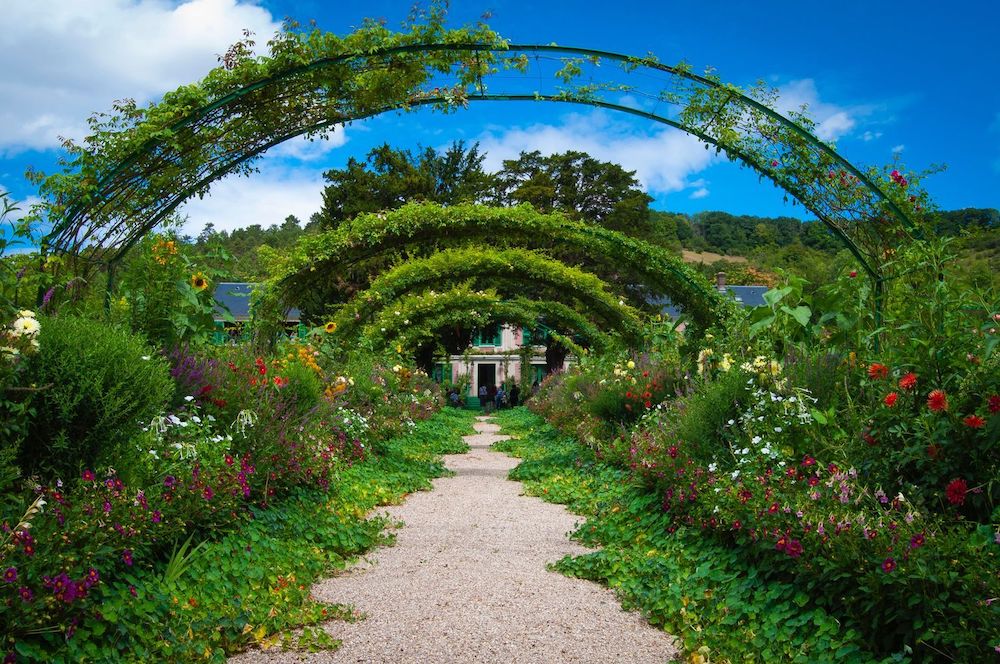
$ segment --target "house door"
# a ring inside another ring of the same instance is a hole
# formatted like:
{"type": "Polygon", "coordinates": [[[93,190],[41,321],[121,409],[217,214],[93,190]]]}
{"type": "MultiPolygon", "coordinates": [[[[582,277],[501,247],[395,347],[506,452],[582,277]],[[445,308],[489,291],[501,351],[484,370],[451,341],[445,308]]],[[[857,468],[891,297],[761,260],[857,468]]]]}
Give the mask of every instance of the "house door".
{"type": "Polygon", "coordinates": [[[477,394],[478,392],[478,387],[484,385],[488,388],[496,384],[496,363],[479,363],[477,366],[477,394]]]}

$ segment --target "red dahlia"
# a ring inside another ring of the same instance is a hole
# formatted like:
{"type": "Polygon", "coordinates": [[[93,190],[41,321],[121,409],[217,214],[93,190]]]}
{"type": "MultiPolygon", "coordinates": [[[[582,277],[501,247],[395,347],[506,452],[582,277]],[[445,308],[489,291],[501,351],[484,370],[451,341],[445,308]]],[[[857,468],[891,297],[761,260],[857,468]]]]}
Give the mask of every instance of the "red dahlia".
{"type": "Polygon", "coordinates": [[[946,411],[948,408],[947,394],[942,390],[936,389],[929,393],[927,401],[927,405],[930,410],[936,412],[946,411]]]}
{"type": "Polygon", "coordinates": [[[898,399],[898,393],[892,392],[884,397],[883,402],[886,406],[890,408],[894,407],[898,399]]]}
{"type": "Polygon", "coordinates": [[[946,487],[945,493],[948,501],[954,505],[960,505],[964,503],[965,497],[968,490],[968,486],[964,479],[953,479],[946,487]]]}
{"type": "Polygon", "coordinates": [[[974,429],[978,429],[983,427],[985,423],[985,420],[977,415],[974,414],[966,416],[963,420],[963,423],[967,426],[974,429]]]}
{"type": "Polygon", "coordinates": [[[913,390],[917,383],[917,375],[912,372],[909,372],[900,378],[898,385],[899,384],[900,389],[907,390],[913,390]]]}
{"type": "Polygon", "coordinates": [[[888,366],[878,363],[872,363],[868,368],[868,376],[872,379],[882,379],[888,377],[888,366]]]}
{"type": "Polygon", "coordinates": [[[995,414],[1000,412],[1000,395],[993,395],[988,398],[988,409],[991,414],[995,414]]]}

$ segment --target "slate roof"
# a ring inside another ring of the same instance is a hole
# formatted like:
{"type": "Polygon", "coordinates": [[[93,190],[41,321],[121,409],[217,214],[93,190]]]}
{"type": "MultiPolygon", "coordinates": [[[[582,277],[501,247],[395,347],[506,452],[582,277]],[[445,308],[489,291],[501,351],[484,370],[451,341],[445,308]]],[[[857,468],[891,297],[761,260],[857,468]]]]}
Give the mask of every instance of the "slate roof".
{"type": "MultiPolygon", "coordinates": [[[[253,288],[258,284],[242,282],[220,282],[216,287],[214,294],[217,303],[215,309],[214,319],[218,321],[224,320],[223,315],[224,305],[237,321],[249,321],[249,316],[251,300],[250,296],[253,288]]],[[[285,321],[300,321],[300,311],[294,307],[286,313],[285,321]]]]}
{"type": "MultiPolygon", "coordinates": [[[[763,298],[764,293],[770,289],[766,286],[745,286],[738,285],[734,286],[726,286],[726,292],[744,307],[753,307],[762,306],[766,304],[763,298]]],[[[649,299],[651,304],[659,305],[663,313],[673,318],[679,317],[682,313],[679,307],[673,304],[669,297],[664,296],[649,299]]]]}

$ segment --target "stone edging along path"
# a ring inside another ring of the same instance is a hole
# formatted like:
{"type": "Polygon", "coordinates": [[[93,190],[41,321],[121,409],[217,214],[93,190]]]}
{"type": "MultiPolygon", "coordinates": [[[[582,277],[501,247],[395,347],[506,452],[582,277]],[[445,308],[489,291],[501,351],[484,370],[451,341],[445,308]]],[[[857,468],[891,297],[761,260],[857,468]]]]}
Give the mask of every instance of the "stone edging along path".
{"type": "Polygon", "coordinates": [[[312,591],[320,601],[352,605],[367,617],[355,623],[330,621],[323,628],[344,644],[337,651],[313,653],[250,651],[229,659],[234,664],[262,662],[383,662],[402,663],[489,662],[547,663],[568,662],[666,662],[677,656],[671,636],[648,625],[639,614],[623,611],[611,590],[585,580],[571,579],[547,570],[545,565],[570,554],[577,555],[589,551],[566,537],[577,519],[562,507],[521,495],[521,485],[506,478],[518,460],[488,449],[493,442],[507,438],[496,433],[500,428],[481,417],[475,426],[477,434],[464,437],[472,449],[466,454],[445,456],[446,465],[456,476],[434,480],[434,491],[411,494],[404,503],[384,510],[405,525],[396,532],[396,546],[378,549],[367,557],[371,563],[318,583],[312,591]]]}

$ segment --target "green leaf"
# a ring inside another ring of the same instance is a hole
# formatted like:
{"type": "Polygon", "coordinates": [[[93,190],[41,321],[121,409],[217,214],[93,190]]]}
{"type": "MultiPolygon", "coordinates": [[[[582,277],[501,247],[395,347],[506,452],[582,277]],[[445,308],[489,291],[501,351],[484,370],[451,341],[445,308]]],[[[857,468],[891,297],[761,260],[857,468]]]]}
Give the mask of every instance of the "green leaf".
{"type": "Polygon", "coordinates": [[[801,304],[793,310],[786,306],[782,306],[781,310],[785,313],[793,317],[801,326],[805,327],[811,317],[812,313],[810,308],[801,304]]]}

